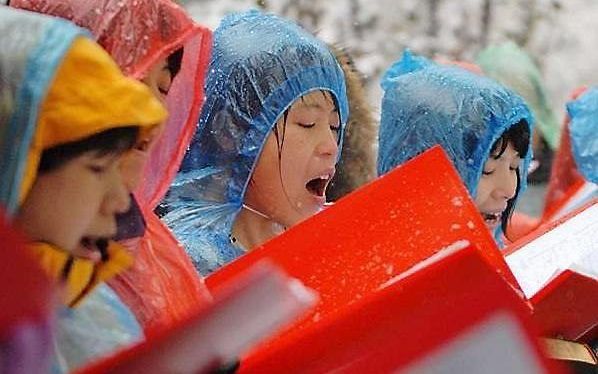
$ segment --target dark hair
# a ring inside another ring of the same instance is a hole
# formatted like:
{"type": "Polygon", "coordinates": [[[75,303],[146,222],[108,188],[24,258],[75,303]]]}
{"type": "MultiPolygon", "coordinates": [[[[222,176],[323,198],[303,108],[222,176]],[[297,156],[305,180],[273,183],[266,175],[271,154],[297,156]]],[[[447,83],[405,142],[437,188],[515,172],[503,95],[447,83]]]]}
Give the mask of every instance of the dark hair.
{"type": "MultiPolygon", "coordinates": [[[[490,152],[491,157],[496,159],[500,158],[505,151],[509,143],[519,155],[522,159],[527,155],[530,144],[530,131],[528,123],[524,120],[520,120],[519,122],[513,125],[502,134],[501,136],[493,145],[490,152]]],[[[508,224],[513,213],[516,201],[518,196],[521,179],[519,167],[516,170],[517,183],[515,195],[507,201],[507,206],[504,213],[501,218],[501,227],[505,235],[508,239],[507,230],[508,224]]]]}
{"type": "Polygon", "coordinates": [[[184,48],[182,47],[171,53],[167,58],[167,68],[171,74],[171,78],[174,79],[175,77],[180,71],[182,65],[182,61],[184,53],[184,48]]]}
{"type": "Polygon", "coordinates": [[[39,173],[49,172],[58,168],[70,160],[87,152],[97,152],[99,156],[104,156],[110,154],[120,154],[132,148],[136,141],[140,129],[136,126],[126,126],[107,130],[80,140],[59,145],[46,149],[42,154],[38,169],[39,173]]]}

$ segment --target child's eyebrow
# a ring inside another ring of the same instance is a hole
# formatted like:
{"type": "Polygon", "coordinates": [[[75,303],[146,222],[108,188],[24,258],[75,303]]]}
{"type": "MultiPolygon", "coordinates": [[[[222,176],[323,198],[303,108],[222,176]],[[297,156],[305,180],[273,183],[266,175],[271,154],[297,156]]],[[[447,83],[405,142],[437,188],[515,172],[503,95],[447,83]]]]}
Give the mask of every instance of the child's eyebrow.
{"type": "MultiPolygon", "coordinates": [[[[303,106],[308,109],[318,109],[322,111],[324,111],[327,109],[319,103],[315,103],[311,102],[312,103],[308,103],[302,102],[303,106]]],[[[334,105],[333,108],[330,112],[330,113],[334,113],[338,112],[338,110],[334,105]]]]}

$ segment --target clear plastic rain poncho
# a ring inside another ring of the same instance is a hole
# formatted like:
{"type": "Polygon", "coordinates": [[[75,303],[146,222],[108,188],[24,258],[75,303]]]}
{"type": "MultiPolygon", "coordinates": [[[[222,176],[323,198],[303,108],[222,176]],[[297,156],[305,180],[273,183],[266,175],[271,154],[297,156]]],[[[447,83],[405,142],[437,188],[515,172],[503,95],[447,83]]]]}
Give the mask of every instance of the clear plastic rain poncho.
{"type": "MultiPolygon", "coordinates": [[[[529,124],[531,134],[532,116],[523,100],[517,95],[490,79],[472,73],[458,67],[438,65],[423,57],[413,55],[410,51],[405,51],[402,58],[391,66],[382,79],[383,94],[379,137],[378,174],[382,175],[437,144],[441,145],[458,171],[471,196],[475,196],[479,180],[493,144],[508,128],[522,120],[529,124]]],[[[531,158],[531,146],[520,167],[519,194],[526,186],[527,169],[531,158]]],[[[499,227],[495,237],[500,239],[501,233],[499,227]]]]}
{"type": "MultiPolygon", "coordinates": [[[[31,143],[36,137],[40,109],[58,70],[76,38],[90,34],[66,21],[0,6],[0,48],[3,52],[0,56],[0,167],[2,175],[0,186],[2,193],[0,203],[14,211],[17,207],[26,184],[25,180],[33,161],[40,159],[31,143]]],[[[140,336],[140,328],[126,307],[118,301],[109,312],[103,311],[98,314],[85,314],[89,321],[93,321],[95,326],[71,324],[71,328],[78,329],[79,337],[84,339],[92,337],[85,333],[91,330],[102,333],[93,336],[96,342],[109,340],[117,345],[127,343],[140,336]],[[101,321],[110,321],[107,325],[101,321]]],[[[57,358],[69,353],[71,346],[59,337],[57,344],[57,358]]],[[[77,339],[76,346],[94,349],[86,355],[98,353],[97,347],[88,345],[89,340],[77,339]]],[[[55,371],[67,370],[68,363],[57,360],[54,367],[55,371]]],[[[97,292],[105,294],[102,289],[108,289],[104,284],[97,292]]],[[[81,128],[80,131],[83,135],[89,129],[81,128]]]]}
{"type": "Polygon", "coordinates": [[[569,128],[570,132],[571,149],[575,163],[579,171],[587,181],[598,183],[598,87],[592,87],[575,100],[567,103],[567,111],[570,118],[569,128]]]}
{"type": "Polygon", "coordinates": [[[145,328],[166,324],[184,317],[188,311],[209,300],[209,295],[181,246],[153,211],[166,192],[173,179],[196,128],[199,113],[204,97],[203,91],[205,74],[209,62],[212,41],[210,30],[194,23],[182,8],[169,0],[144,0],[132,1],[110,0],[13,0],[10,5],[66,18],[91,31],[96,39],[111,55],[127,75],[137,79],[143,78],[155,63],[183,46],[183,56],[180,71],[176,76],[167,95],[166,101],[169,117],[164,130],[151,152],[143,176],[143,180],[135,194],[144,218],[139,218],[139,212],[129,212],[119,223],[119,231],[126,240],[122,243],[137,255],[133,268],[110,282],[111,286],[128,305],[145,328]],[[142,227],[144,223],[148,226],[144,234],[142,227]]]}
{"type": "Polygon", "coordinates": [[[485,75],[498,81],[516,92],[523,97],[530,108],[536,121],[536,126],[551,149],[555,150],[558,146],[560,135],[560,127],[552,108],[539,69],[528,54],[511,41],[500,45],[487,47],[479,53],[476,62],[482,69],[485,75]]]}
{"type": "Polygon", "coordinates": [[[206,86],[206,102],[201,114],[199,128],[185,157],[180,171],[166,199],[170,212],[163,218],[184,244],[198,271],[206,275],[244,253],[231,244],[229,238],[235,218],[242,207],[246,188],[266,138],[271,134],[274,124],[299,97],[316,90],[328,90],[335,99],[340,115],[341,124],[345,123],[348,115],[345,82],[342,70],[326,45],[293,23],[275,16],[254,11],[226,16],[214,34],[213,54],[206,86]]]}

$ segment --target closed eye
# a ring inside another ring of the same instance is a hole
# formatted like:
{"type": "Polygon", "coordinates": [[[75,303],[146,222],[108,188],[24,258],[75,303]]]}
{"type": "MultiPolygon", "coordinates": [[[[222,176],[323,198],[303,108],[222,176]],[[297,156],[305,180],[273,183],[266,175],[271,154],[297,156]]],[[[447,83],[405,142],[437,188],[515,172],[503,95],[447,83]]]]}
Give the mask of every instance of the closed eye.
{"type": "Polygon", "coordinates": [[[104,173],[107,169],[107,167],[98,165],[89,165],[87,166],[90,171],[95,174],[100,174],[104,173]]]}

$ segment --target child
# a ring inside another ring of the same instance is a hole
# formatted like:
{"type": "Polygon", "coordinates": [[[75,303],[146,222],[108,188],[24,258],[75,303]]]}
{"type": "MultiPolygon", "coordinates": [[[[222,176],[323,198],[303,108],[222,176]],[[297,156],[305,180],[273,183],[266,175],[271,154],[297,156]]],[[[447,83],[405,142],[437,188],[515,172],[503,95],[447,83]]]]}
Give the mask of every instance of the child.
{"type": "Polygon", "coordinates": [[[184,316],[190,310],[209,299],[202,281],[197,275],[187,255],[168,229],[152,212],[172,182],[195,129],[203,97],[203,84],[211,48],[211,32],[193,22],[181,7],[168,0],[158,0],[117,2],[106,0],[77,1],[13,0],[10,5],[66,18],[89,30],[127,75],[143,82],[164,102],[170,113],[163,131],[156,129],[138,142],[133,150],[129,151],[122,170],[128,176],[128,188],[135,193],[130,209],[119,216],[117,237],[136,257],[133,267],[110,281],[110,285],[131,309],[145,329],[167,324],[184,316]]]}
{"type": "Polygon", "coordinates": [[[378,171],[380,176],[438,143],[442,146],[458,171],[489,229],[501,243],[505,230],[518,196],[524,189],[531,152],[529,145],[532,125],[532,117],[526,105],[520,97],[493,81],[457,67],[439,65],[406,51],[402,59],[393,65],[384,76],[382,83],[384,90],[379,140],[378,171]]]}
{"type": "Polygon", "coordinates": [[[226,17],[214,34],[214,48],[206,90],[207,99],[200,118],[200,125],[167,198],[169,212],[164,219],[184,244],[198,271],[206,275],[320,210],[325,202],[325,189],[333,175],[342,140],[343,127],[348,115],[344,76],[335,58],[324,44],[296,25],[273,15],[250,11],[226,17]]]}
{"type": "Polygon", "coordinates": [[[1,36],[3,55],[12,57],[3,60],[2,95],[2,150],[13,157],[2,158],[2,171],[9,176],[2,179],[2,202],[14,212],[14,222],[32,239],[31,250],[50,276],[65,284],[64,304],[75,306],[99,284],[125,268],[132,262],[130,256],[117,245],[108,245],[108,239],[116,233],[116,214],[129,209],[129,197],[121,171],[121,158],[146,132],[159,125],[166,118],[166,111],[145,86],[124,76],[104,50],[85,37],[84,31],[64,21],[2,7],[0,14],[4,31],[1,36]],[[97,263],[76,255],[75,250],[80,244],[99,254],[100,259],[97,263]]]}

